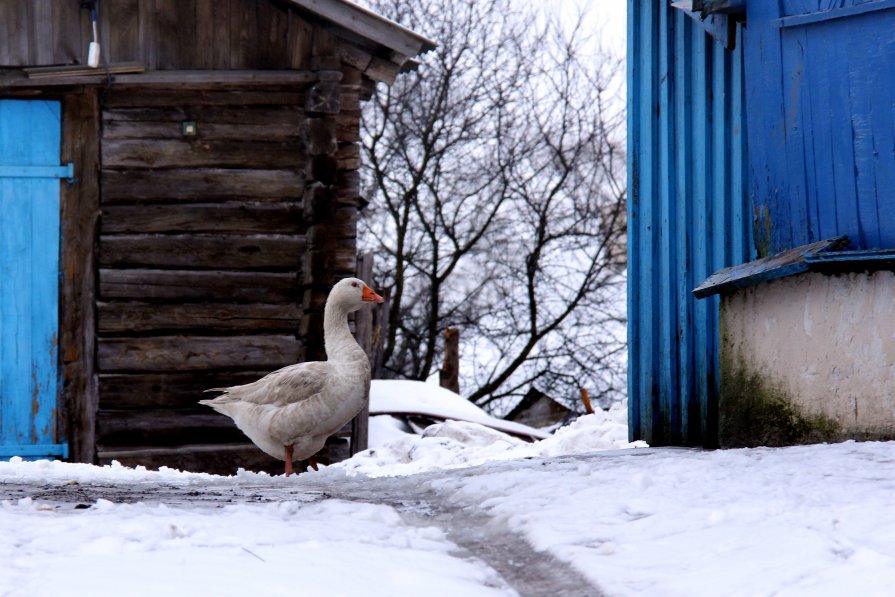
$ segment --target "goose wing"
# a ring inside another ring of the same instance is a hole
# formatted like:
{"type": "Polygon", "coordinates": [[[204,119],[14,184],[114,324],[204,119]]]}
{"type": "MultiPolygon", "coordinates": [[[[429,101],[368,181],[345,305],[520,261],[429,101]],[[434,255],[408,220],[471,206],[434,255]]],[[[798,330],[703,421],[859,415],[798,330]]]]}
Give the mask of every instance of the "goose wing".
{"type": "Polygon", "coordinates": [[[224,393],[212,401],[218,403],[236,401],[267,405],[284,406],[302,402],[323,391],[330,373],[330,365],[326,362],[309,362],[292,365],[275,371],[256,381],[245,385],[210,390],[224,393]]]}

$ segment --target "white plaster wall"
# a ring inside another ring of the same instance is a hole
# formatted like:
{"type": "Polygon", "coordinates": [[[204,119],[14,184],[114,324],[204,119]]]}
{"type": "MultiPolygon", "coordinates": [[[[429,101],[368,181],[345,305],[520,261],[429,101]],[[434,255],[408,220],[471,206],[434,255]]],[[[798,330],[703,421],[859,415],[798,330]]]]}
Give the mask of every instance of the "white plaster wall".
{"type": "Polygon", "coordinates": [[[844,433],[864,434],[891,433],[895,428],[895,272],[830,275],[807,273],[762,284],[738,291],[722,298],[721,317],[725,361],[745,365],[788,394],[797,409],[806,414],[823,414],[840,424],[844,433]]]}

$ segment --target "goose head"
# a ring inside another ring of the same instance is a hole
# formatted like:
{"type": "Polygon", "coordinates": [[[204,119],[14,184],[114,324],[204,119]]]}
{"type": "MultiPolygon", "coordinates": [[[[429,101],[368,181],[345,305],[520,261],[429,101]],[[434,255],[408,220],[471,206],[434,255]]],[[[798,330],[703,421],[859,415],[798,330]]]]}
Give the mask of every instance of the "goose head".
{"type": "Polygon", "coordinates": [[[361,280],[357,278],[346,278],[334,285],[328,297],[327,304],[332,304],[340,306],[344,311],[348,313],[356,311],[361,308],[364,303],[383,303],[383,298],[374,291],[366,284],[361,280]]]}

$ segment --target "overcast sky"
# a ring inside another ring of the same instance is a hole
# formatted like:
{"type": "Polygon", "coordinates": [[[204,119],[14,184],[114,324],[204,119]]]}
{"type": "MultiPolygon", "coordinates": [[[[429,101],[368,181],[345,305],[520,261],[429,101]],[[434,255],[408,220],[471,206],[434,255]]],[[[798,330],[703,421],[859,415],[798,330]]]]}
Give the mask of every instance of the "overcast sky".
{"type": "Polygon", "coordinates": [[[618,54],[623,55],[625,50],[627,0],[535,0],[543,3],[560,14],[567,15],[573,18],[579,8],[585,9],[588,20],[596,30],[602,30],[603,37],[615,50],[618,54]]]}

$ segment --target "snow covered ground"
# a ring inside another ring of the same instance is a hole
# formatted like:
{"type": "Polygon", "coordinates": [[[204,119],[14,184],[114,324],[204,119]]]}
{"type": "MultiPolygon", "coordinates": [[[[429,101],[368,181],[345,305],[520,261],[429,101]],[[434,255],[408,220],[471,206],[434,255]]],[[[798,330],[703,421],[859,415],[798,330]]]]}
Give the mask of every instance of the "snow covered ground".
{"type": "Polygon", "coordinates": [[[742,595],[892,595],[895,576],[895,443],[875,442],[707,452],[681,449],[619,448],[626,445],[623,410],[590,416],[536,444],[525,444],[479,425],[449,422],[430,429],[424,437],[399,434],[344,463],[288,479],[244,472],[231,477],[50,462],[0,461],[0,596],[116,595],[255,595],[476,596],[521,594],[693,596],[742,595]],[[511,582],[467,545],[458,545],[450,525],[470,524],[464,512],[483,521],[475,531],[508,544],[507,559],[520,541],[537,556],[566,565],[593,585],[550,592],[511,582]],[[63,494],[93,496],[89,502],[45,496],[63,494]],[[137,504],[121,497],[129,492],[143,497],[137,504]]]}

